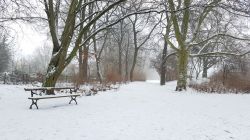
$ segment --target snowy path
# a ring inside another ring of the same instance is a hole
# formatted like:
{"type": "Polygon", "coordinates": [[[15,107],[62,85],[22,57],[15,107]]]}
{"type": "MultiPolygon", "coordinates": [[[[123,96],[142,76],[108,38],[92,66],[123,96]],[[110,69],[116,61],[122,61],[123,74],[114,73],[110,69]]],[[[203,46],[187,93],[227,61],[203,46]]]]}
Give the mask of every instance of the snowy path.
{"type": "Polygon", "coordinates": [[[64,98],[38,101],[39,110],[29,110],[30,101],[27,98],[30,93],[24,91],[22,86],[0,85],[0,140],[77,140],[75,139],[84,140],[228,140],[232,139],[237,140],[250,140],[250,95],[235,95],[231,94],[225,95],[196,93],[190,90],[180,93],[173,91],[175,83],[171,82],[161,88],[157,83],[135,82],[130,84],[122,86],[118,91],[113,91],[105,92],[95,96],[87,97],[82,97],[78,99],[79,105],[67,105],[68,99],[64,98]]]}

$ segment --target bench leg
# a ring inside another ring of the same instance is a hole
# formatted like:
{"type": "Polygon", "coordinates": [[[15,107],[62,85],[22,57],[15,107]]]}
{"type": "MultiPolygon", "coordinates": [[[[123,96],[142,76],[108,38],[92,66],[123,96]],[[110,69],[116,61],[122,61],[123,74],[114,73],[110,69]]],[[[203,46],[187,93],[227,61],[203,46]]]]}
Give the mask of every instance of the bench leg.
{"type": "Polygon", "coordinates": [[[77,105],[76,96],[71,96],[71,99],[69,103],[70,105],[72,101],[76,101],[75,102],[77,105]]]}
{"type": "Polygon", "coordinates": [[[32,106],[35,105],[38,110],[37,100],[36,99],[32,99],[32,104],[31,104],[29,109],[32,109],[32,106]]]}

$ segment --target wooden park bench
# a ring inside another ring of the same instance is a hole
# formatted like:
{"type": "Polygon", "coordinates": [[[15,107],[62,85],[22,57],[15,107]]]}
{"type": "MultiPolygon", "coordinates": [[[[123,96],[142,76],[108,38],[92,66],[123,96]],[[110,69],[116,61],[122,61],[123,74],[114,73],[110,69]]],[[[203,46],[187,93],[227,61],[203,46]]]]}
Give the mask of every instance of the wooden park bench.
{"type": "Polygon", "coordinates": [[[69,97],[71,98],[69,102],[70,105],[73,100],[77,105],[76,97],[81,95],[79,94],[73,94],[74,91],[75,93],[77,89],[74,87],[60,87],[62,88],[56,87],[42,87],[38,88],[24,88],[25,91],[30,91],[31,93],[31,97],[27,98],[30,99],[32,102],[30,106],[30,109],[32,109],[32,106],[35,105],[38,110],[38,108],[37,101],[40,100],[45,99],[60,98],[69,97]],[[51,90],[55,91],[57,90],[61,91],[62,90],[69,90],[70,94],[66,95],[43,95],[42,92],[45,93],[47,93],[51,91],[51,90]],[[37,95],[41,95],[39,96],[34,96],[34,94],[37,95]],[[38,93],[39,92],[41,93],[38,93]]]}

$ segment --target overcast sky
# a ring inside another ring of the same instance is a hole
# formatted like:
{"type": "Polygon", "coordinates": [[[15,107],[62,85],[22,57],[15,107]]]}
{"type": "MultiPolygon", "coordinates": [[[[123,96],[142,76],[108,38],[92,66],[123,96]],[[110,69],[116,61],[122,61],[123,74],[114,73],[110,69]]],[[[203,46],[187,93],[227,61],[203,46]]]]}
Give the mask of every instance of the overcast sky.
{"type": "Polygon", "coordinates": [[[18,54],[25,55],[23,56],[30,55],[39,47],[42,47],[47,39],[47,38],[46,34],[40,31],[35,29],[35,26],[29,24],[25,24],[21,23],[22,24],[13,24],[12,27],[15,31],[15,33],[13,31],[13,34],[15,34],[15,46],[15,51],[18,51],[18,54]]]}

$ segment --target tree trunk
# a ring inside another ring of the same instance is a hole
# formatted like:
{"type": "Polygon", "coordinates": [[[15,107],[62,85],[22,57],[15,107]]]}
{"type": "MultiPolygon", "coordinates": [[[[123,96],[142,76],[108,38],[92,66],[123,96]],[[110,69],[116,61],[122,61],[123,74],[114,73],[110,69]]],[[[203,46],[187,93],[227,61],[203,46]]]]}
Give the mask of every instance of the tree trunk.
{"type": "Polygon", "coordinates": [[[88,81],[88,55],[89,47],[88,46],[84,46],[84,48],[83,52],[84,50],[83,54],[84,52],[83,63],[83,81],[86,82],[88,81]]]}
{"type": "MultiPolygon", "coordinates": [[[[162,55],[162,59],[160,76],[160,85],[165,85],[167,78],[166,63],[167,62],[163,62],[164,60],[167,55],[167,49],[168,45],[166,39],[164,39],[164,46],[162,55]]],[[[166,12],[168,8],[166,3],[164,5],[166,11],[165,12],[166,17],[167,21],[166,32],[164,38],[169,36],[170,32],[171,25],[170,23],[170,19],[168,15],[168,12],[166,12]]],[[[164,1],[166,2],[166,0],[164,1]]]]}
{"type": "Polygon", "coordinates": [[[137,57],[139,49],[137,48],[135,48],[135,50],[133,60],[132,66],[130,72],[130,81],[133,82],[133,74],[135,67],[137,59],[137,57]]]}
{"type": "MultiPolygon", "coordinates": [[[[128,35],[127,39],[127,43],[125,55],[125,82],[127,82],[129,78],[129,70],[128,65],[129,61],[128,57],[129,55],[129,51],[130,39],[128,35]]],[[[128,33],[129,35],[129,32],[128,33]]]]}
{"type": "MultiPolygon", "coordinates": [[[[93,36],[93,45],[95,53],[96,62],[97,76],[100,83],[101,85],[102,83],[103,79],[102,81],[102,76],[100,70],[100,59],[98,54],[97,53],[97,47],[96,38],[97,37],[93,36]]],[[[93,28],[95,29],[96,28],[96,24],[94,24],[93,28]]],[[[104,47],[105,43],[105,40],[104,43],[102,47],[104,47]]],[[[101,51],[100,52],[101,54],[101,51]]]]}
{"type": "Polygon", "coordinates": [[[7,74],[5,72],[4,75],[4,84],[8,83],[6,82],[7,78],[7,74]]]}
{"type": "Polygon", "coordinates": [[[120,23],[120,38],[118,40],[118,49],[119,53],[118,51],[119,59],[119,65],[118,63],[119,66],[118,73],[120,77],[120,82],[122,79],[122,45],[124,33],[123,30],[123,19],[120,23]]]}
{"type": "Polygon", "coordinates": [[[202,79],[203,78],[207,78],[207,67],[203,67],[202,79]]]}
{"type": "Polygon", "coordinates": [[[132,65],[130,72],[130,81],[133,82],[133,74],[137,59],[137,57],[139,49],[137,42],[137,35],[138,31],[137,33],[136,29],[137,15],[135,15],[135,19],[133,23],[132,21],[133,34],[133,38],[134,48],[134,53],[132,65]]]}
{"type": "MultiPolygon", "coordinates": [[[[65,66],[64,67],[63,63],[59,63],[60,55],[61,54],[58,54],[53,57],[52,58],[50,62],[47,70],[47,74],[45,78],[45,80],[43,84],[43,87],[55,87],[57,81],[65,66]]],[[[54,91],[52,90],[45,94],[54,94],[54,91]]]]}
{"type": "MultiPolygon", "coordinates": [[[[84,80],[83,82],[84,77],[83,76],[83,68],[84,70],[83,61],[83,47],[80,47],[79,50],[79,71],[78,84],[83,84],[84,80]]],[[[81,12],[80,15],[81,20],[84,20],[85,18],[86,7],[84,7],[81,12]]],[[[84,36],[84,40],[85,39],[87,34],[85,32],[84,36]]],[[[80,27],[80,30],[82,30],[83,26],[82,24],[80,27]]],[[[80,39],[78,44],[81,44],[82,40],[81,41],[80,39]]],[[[88,2],[86,1],[88,0],[84,0],[84,3],[88,2]]]]}
{"type": "MultiPolygon", "coordinates": [[[[118,71],[119,77],[122,78],[122,44],[120,41],[118,44],[119,49],[118,47],[119,55],[119,63],[118,66],[119,64],[118,68],[119,66],[118,71]]],[[[120,80],[121,80],[121,79],[120,78],[120,80]]]]}
{"type": "Polygon", "coordinates": [[[43,85],[45,87],[55,87],[57,79],[60,77],[56,75],[58,74],[53,73],[53,74],[48,75],[47,74],[46,79],[43,85]]]}
{"type": "Polygon", "coordinates": [[[99,61],[101,60],[97,59],[96,65],[97,71],[98,81],[99,79],[100,84],[102,84],[103,80],[100,70],[100,66],[99,61]]]}
{"type": "Polygon", "coordinates": [[[165,85],[166,79],[166,62],[163,62],[167,54],[167,43],[168,42],[164,41],[164,46],[162,56],[162,61],[161,66],[160,70],[161,68],[161,72],[160,75],[161,73],[160,78],[160,85],[165,85]]]}
{"type": "Polygon", "coordinates": [[[182,49],[183,50],[179,50],[178,55],[178,60],[177,64],[178,70],[178,77],[176,91],[182,91],[183,89],[186,90],[187,80],[187,72],[188,56],[188,50],[182,49]]]}
{"type": "Polygon", "coordinates": [[[81,47],[79,50],[79,61],[78,59],[79,63],[79,70],[78,77],[79,75],[78,80],[78,84],[83,84],[83,56],[82,58],[83,54],[82,49],[81,47]]]}
{"type": "MultiPolygon", "coordinates": [[[[88,57],[89,45],[87,44],[88,45],[84,45],[83,54],[84,52],[83,63],[83,78],[84,82],[88,82],[88,57]]],[[[91,21],[93,17],[91,14],[93,13],[94,3],[92,3],[88,5],[88,11],[91,16],[89,17],[89,21],[91,21]]],[[[84,36],[84,40],[86,40],[88,35],[89,33],[90,35],[90,28],[86,29],[89,31],[85,32],[84,36]]],[[[94,21],[93,26],[95,26],[95,22],[94,21]]]]}
{"type": "Polygon", "coordinates": [[[202,78],[207,78],[207,71],[208,69],[207,64],[208,66],[206,58],[203,58],[203,69],[202,78]]]}
{"type": "Polygon", "coordinates": [[[125,60],[125,82],[129,81],[128,80],[128,74],[129,76],[128,69],[128,51],[129,43],[126,49],[125,60]]]}

